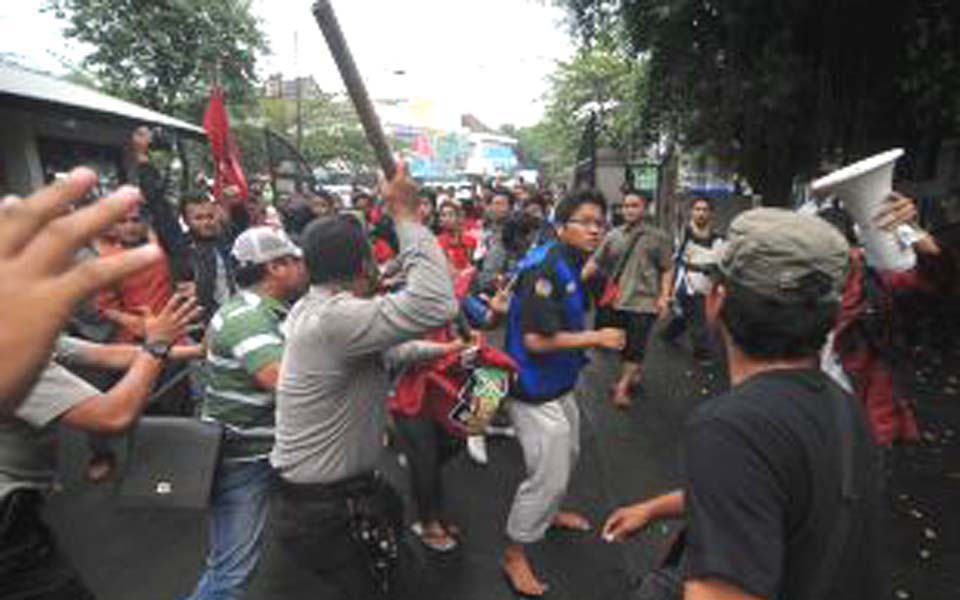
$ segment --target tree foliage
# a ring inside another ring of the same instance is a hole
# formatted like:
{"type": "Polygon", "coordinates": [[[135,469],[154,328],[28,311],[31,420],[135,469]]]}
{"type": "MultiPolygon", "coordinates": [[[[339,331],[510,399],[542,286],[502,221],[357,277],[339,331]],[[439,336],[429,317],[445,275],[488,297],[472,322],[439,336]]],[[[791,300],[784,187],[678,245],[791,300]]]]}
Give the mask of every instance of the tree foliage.
{"type": "Polygon", "coordinates": [[[551,176],[557,176],[560,170],[575,163],[586,121],[592,111],[597,114],[599,123],[598,145],[612,147],[624,151],[630,148],[638,130],[637,126],[644,103],[645,69],[643,61],[629,55],[608,40],[580,48],[570,61],[559,62],[549,81],[544,118],[535,126],[518,130],[516,133],[528,162],[538,163],[551,176]]]}
{"type": "Polygon", "coordinates": [[[737,163],[742,174],[773,203],[786,203],[793,176],[812,176],[825,163],[845,162],[896,145],[908,147],[905,175],[928,176],[940,141],[957,133],[960,104],[960,4],[954,0],[901,0],[893,3],[868,0],[561,0],[584,45],[602,35],[614,35],[631,54],[648,57],[650,70],[641,124],[650,137],[667,131],[687,145],[700,145],[737,163]]]}
{"type": "MultiPolygon", "coordinates": [[[[367,142],[358,118],[349,100],[344,97],[319,92],[315,97],[303,98],[301,106],[302,138],[301,152],[311,165],[348,172],[356,176],[375,176],[377,165],[375,155],[367,142]]],[[[252,172],[264,172],[268,166],[262,128],[268,128],[295,144],[297,132],[297,109],[295,100],[276,98],[261,98],[254,107],[244,106],[234,107],[232,123],[241,151],[245,168],[252,172]]]]}
{"type": "Polygon", "coordinates": [[[209,89],[217,72],[230,102],[253,100],[257,53],[266,51],[266,42],[257,20],[252,14],[250,0],[48,0],[48,8],[68,23],[66,35],[89,45],[93,51],[83,59],[83,66],[106,91],[157,110],[177,115],[190,120],[199,120],[207,100],[209,89]]]}

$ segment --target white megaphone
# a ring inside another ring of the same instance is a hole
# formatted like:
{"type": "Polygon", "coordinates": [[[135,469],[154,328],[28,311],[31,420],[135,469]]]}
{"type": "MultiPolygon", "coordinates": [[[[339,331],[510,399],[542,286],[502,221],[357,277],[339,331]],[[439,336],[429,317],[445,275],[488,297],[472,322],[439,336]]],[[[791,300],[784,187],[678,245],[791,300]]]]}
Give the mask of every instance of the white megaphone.
{"type": "Polygon", "coordinates": [[[879,270],[905,271],[915,267],[916,256],[910,246],[902,242],[900,237],[894,232],[884,231],[875,225],[875,217],[886,205],[886,201],[891,191],[895,163],[904,153],[903,149],[897,148],[865,159],[840,169],[811,183],[812,191],[819,194],[834,194],[842,200],[844,208],[858,224],[868,264],[879,270]]]}

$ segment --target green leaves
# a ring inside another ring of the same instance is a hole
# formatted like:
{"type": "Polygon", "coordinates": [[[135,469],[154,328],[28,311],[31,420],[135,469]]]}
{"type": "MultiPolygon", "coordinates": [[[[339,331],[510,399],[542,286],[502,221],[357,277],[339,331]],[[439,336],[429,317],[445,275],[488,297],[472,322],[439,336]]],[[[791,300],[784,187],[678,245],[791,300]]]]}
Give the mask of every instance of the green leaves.
{"type": "Polygon", "coordinates": [[[83,60],[83,66],[106,91],[157,110],[195,121],[199,120],[206,102],[209,88],[218,74],[231,102],[251,101],[254,96],[256,55],[267,49],[266,40],[250,10],[250,0],[48,0],[48,9],[68,22],[66,36],[90,45],[92,52],[83,60]]]}
{"type": "MultiPolygon", "coordinates": [[[[641,131],[650,141],[665,133],[689,146],[700,146],[723,158],[736,158],[741,173],[773,203],[787,203],[792,178],[812,176],[825,160],[844,162],[895,145],[905,145],[911,155],[920,155],[939,141],[956,135],[960,122],[960,5],[956,0],[900,0],[894,3],[860,0],[556,0],[565,7],[585,49],[613,40],[616,48],[648,59],[649,70],[641,101],[641,131]]],[[[931,173],[910,173],[921,180],[931,173]]]]}
{"type": "Polygon", "coordinates": [[[568,167],[575,162],[577,151],[586,121],[591,111],[596,112],[600,121],[599,144],[625,150],[630,147],[639,130],[640,116],[645,102],[646,70],[644,60],[635,58],[618,48],[611,37],[603,37],[589,47],[581,48],[571,61],[559,63],[550,78],[550,88],[546,96],[545,118],[536,127],[519,131],[520,145],[529,158],[537,157],[549,175],[557,175],[559,170],[568,167]]]}
{"type": "MultiPolygon", "coordinates": [[[[339,167],[360,177],[375,180],[378,167],[376,159],[367,141],[352,105],[347,98],[320,93],[316,98],[311,97],[302,99],[302,122],[303,138],[301,151],[312,166],[339,167]]],[[[268,167],[264,145],[262,128],[267,127],[293,143],[296,138],[296,101],[277,98],[262,98],[255,104],[232,107],[231,122],[241,150],[245,169],[249,172],[262,172],[268,167]]]]}

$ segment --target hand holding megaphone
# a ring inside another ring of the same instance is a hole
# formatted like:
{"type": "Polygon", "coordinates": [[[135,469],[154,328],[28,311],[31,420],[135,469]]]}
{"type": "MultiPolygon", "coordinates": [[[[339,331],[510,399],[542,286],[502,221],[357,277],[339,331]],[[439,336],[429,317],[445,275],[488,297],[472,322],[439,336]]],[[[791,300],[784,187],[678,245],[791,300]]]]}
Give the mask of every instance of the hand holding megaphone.
{"type": "Polygon", "coordinates": [[[888,205],[877,214],[875,221],[877,227],[886,231],[895,232],[902,242],[911,246],[918,254],[939,255],[942,251],[936,240],[932,236],[917,225],[918,213],[915,201],[911,198],[894,191],[888,197],[888,205]]]}
{"type": "Polygon", "coordinates": [[[897,192],[893,191],[887,197],[887,204],[877,212],[874,218],[874,224],[879,228],[888,231],[895,231],[899,225],[910,225],[915,223],[918,217],[915,200],[897,192]]]}
{"type": "Polygon", "coordinates": [[[904,153],[902,149],[895,149],[868,158],[840,169],[811,183],[812,192],[823,195],[834,194],[842,200],[844,208],[858,224],[868,263],[879,270],[905,271],[915,267],[916,257],[911,246],[915,240],[911,241],[910,236],[900,234],[905,225],[897,221],[906,211],[904,199],[896,198],[892,206],[887,202],[892,193],[892,183],[895,163],[904,153]],[[892,231],[881,224],[892,226],[892,231]]]}

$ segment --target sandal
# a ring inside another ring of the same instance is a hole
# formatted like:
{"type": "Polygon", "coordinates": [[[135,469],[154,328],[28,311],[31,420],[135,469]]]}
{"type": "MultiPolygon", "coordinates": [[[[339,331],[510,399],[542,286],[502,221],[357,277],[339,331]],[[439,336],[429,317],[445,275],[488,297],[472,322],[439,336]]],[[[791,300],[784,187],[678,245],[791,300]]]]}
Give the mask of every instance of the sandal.
{"type": "Polygon", "coordinates": [[[424,546],[433,551],[440,553],[446,553],[455,550],[459,544],[455,538],[448,532],[444,530],[442,535],[432,534],[428,534],[421,522],[416,522],[411,524],[410,528],[424,546]]]}

